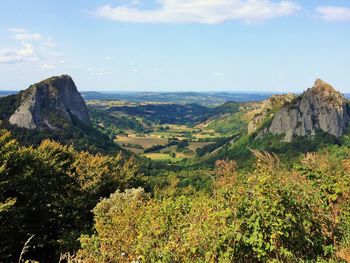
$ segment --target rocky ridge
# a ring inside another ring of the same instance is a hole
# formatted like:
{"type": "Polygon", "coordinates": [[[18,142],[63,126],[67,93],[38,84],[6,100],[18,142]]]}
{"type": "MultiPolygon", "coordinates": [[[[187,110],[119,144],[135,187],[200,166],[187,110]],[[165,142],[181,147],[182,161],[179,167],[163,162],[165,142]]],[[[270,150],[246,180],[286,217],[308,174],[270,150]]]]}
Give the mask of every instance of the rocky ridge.
{"type": "Polygon", "coordinates": [[[271,117],[273,116],[274,112],[275,112],[285,105],[290,102],[298,96],[294,94],[289,93],[291,94],[288,94],[274,95],[267,99],[263,101],[259,107],[255,109],[250,110],[249,114],[253,116],[248,124],[248,133],[250,134],[258,130],[258,129],[260,125],[266,118],[271,117]]]}

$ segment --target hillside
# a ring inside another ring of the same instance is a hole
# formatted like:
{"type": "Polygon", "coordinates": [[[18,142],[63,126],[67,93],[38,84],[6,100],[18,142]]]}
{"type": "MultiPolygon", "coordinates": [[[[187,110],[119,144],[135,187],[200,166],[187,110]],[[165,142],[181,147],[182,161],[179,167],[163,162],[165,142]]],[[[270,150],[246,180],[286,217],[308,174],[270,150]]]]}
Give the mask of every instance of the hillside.
{"type": "Polygon", "coordinates": [[[73,144],[79,149],[83,149],[90,150],[94,152],[101,151],[114,151],[119,148],[107,137],[91,126],[90,119],[86,105],[75,85],[71,77],[65,75],[53,77],[32,85],[27,89],[22,91],[17,94],[7,96],[0,98],[0,107],[1,127],[10,130],[15,137],[21,142],[27,145],[38,145],[43,139],[50,138],[69,144],[73,144]]]}
{"type": "Polygon", "coordinates": [[[3,127],[12,132],[0,131],[0,216],[5,224],[1,233],[12,238],[1,238],[0,261],[15,262],[25,242],[30,244],[23,258],[44,262],[126,262],[132,261],[149,262],[341,262],[349,256],[349,226],[350,182],[349,175],[350,137],[348,133],[348,105],[343,96],[329,85],[319,80],[301,95],[274,95],[262,102],[231,102],[209,107],[193,104],[123,102],[118,100],[89,101],[86,107],[71,79],[65,76],[45,80],[16,95],[0,98],[0,113],[3,127]],[[115,154],[113,141],[134,154],[115,154]],[[79,152],[75,149],[87,150],[99,153],[79,152]],[[44,138],[54,138],[63,144],[58,143],[44,138]],[[299,125],[292,125],[296,118],[299,125]],[[23,146],[23,142],[34,146],[23,146]],[[286,133],[294,136],[286,138],[286,133]]]}
{"type": "Polygon", "coordinates": [[[220,150],[211,155],[206,156],[208,162],[212,162],[218,159],[228,157],[236,160],[244,166],[251,162],[252,155],[249,149],[258,149],[276,153],[283,159],[291,164],[300,154],[320,149],[332,147],[334,145],[348,145],[349,141],[348,135],[349,113],[349,106],[347,100],[331,86],[325,82],[320,80],[316,80],[315,84],[300,95],[296,95],[290,94],[273,96],[265,101],[256,104],[244,113],[245,118],[248,122],[248,126],[247,133],[243,134],[240,138],[227,144],[222,145],[220,150]]]}
{"type": "Polygon", "coordinates": [[[157,160],[169,160],[196,159],[200,162],[207,162],[211,163],[217,159],[228,157],[241,160],[252,158],[248,148],[266,149],[290,157],[294,157],[301,153],[316,150],[327,145],[344,143],[342,137],[346,132],[349,119],[349,107],[344,97],[327,83],[317,80],[312,88],[299,95],[293,94],[274,95],[261,102],[228,102],[215,107],[207,107],[195,104],[156,103],[152,102],[142,103],[115,101],[89,101],[89,107],[94,116],[93,122],[95,126],[111,138],[115,138],[119,145],[138,154],[157,160]],[[177,147],[179,143],[184,146],[177,147]]]}

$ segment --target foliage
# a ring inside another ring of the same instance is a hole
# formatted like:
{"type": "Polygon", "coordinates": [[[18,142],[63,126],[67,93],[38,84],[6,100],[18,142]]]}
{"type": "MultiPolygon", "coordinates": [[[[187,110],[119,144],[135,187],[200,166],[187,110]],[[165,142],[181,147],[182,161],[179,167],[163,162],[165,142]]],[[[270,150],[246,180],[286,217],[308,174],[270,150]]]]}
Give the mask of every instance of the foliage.
{"type": "Polygon", "coordinates": [[[313,137],[296,137],[290,143],[283,141],[283,135],[266,134],[263,136],[257,137],[254,135],[244,135],[230,145],[226,144],[217,154],[206,161],[212,161],[216,159],[220,159],[227,158],[236,160],[240,166],[245,168],[253,166],[253,156],[250,149],[256,149],[274,153],[278,155],[283,162],[292,165],[296,162],[300,154],[304,153],[317,151],[322,149],[331,145],[339,145],[339,140],[327,133],[318,130],[313,137]]]}
{"type": "Polygon", "coordinates": [[[146,262],[296,262],[327,261],[331,259],[338,261],[336,252],[347,246],[349,214],[349,185],[350,179],[346,171],[350,166],[347,161],[334,164],[327,154],[307,154],[293,170],[285,168],[276,156],[265,152],[253,151],[256,161],[251,172],[240,173],[236,171],[236,163],[232,161],[218,161],[216,171],[210,176],[213,183],[209,192],[196,191],[190,186],[179,189],[179,182],[176,178],[162,190],[155,190],[153,197],[147,194],[141,188],[128,190],[124,192],[117,191],[108,198],[103,199],[94,209],[95,221],[95,234],[80,236],[81,247],[75,260],[87,262],[129,262],[133,261],[146,262]]]}
{"type": "Polygon", "coordinates": [[[89,113],[93,126],[99,130],[103,133],[107,135],[113,140],[118,134],[124,134],[127,129],[133,130],[136,132],[145,132],[147,131],[141,123],[137,121],[135,117],[127,116],[117,116],[110,114],[108,114],[101,110],[89,108],[89,113]]]}
{"type": "Polygon", "coordinates": [[[236,108],[232,108],[233,112],[230,112],[227,114],[220,116],[220,118],[215,119],[209,123],[208,128],[216,131],[224,135],[229,136],[236,133],[240,133],[247,132],[247,128],[248,124],[246,120],[244,120],[244,113],[243,111],[239,111],[238,105],[234,104],[236,108]]]}
{"type": "Polygon", "coordinates": [[[73,125],[66,125],[60,130],[34,130],[17,127],[5,122],[0,125],[0,129],[5,129],[10,130],[13,137],[17,139],[20,143],[28,146],[31,145],[38,146],[44,139],[50,139],[61,142],[66,145],[73,145],[76,150],[86,150],[92,153],[115,153],[121,150],[109,137],[90,125],[85,125],[72,115],[73,125]]]}
{"type": "Polygon", "coordinates": [[[149,121],[154,124],[181,124],[192,125],[197,124],[207,119],[217,113],[216,108],[210,108],[199,105],[193,103],[184,105],[178,104],[143,104],[136,106],[117,106],[111,107],[105,111],[108,113],[125,114],[132,116],[137,116],[149,121]]]}
{"type": "Polygon", "coordinates": [[[18,258],[23,244],[31,235],[35,235],[31,242],[31,247],[25,256],[51,263],[59,252],[76,249],[77,245],[76,240],[80,233],[90,230],[92,219],[91,210],[101,198],[106,196],[118,189],[125,189],[139,184],[138,169],[133,159],[126,160],[120,154],[113,157],[99,155],[92,155],[86,152],[76,152],[72,146],[65,146],[49,140],[44,140],[37,148],[20,146],[16,140],[12,139],[10,133],[1,130],[0,137],[0,217],[1,224],[0,233],[0,262],[12,262],[18,258]]]}

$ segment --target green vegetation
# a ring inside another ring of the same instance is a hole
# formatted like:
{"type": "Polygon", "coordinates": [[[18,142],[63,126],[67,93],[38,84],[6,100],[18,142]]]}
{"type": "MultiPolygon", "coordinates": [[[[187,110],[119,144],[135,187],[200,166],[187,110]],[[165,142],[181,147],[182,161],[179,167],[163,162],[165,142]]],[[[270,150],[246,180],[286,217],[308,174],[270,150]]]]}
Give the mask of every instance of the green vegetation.
{"type": "MultiPolygon", "coordinates": [[[[85,125],[73,118],[73,123],[59,132],[25,130],[13,127],[4,121],[1,125],[12,132],[0,131],[0,261],[5,263],[31,259],[41,262],[216,262],[343,262],[350,260],[350,140],[349,132],[338,139],[319,130],[313,137],[297,137],[291,143],[283,142],[283,136],[259,133],[247,134],[248,112],[257,105],[247,105],[231,102],[217,107],[152,103],[138,104],[120,101],[90,101],[89,108],[92,126],[85,125]],[[117,144],[127,150],[119,152],[117,144]]],[[[8,111],[16,101],[16,97],[8,97],[5,104],[0,104],[0,115],[6,120],[8,111]]],[[[260,130],[271,122],[271,114],[260,125],[260,130]]]]}
{"type": "Polygon", "coordinates": [[[86,92],[81,92],[82,96],[89,102],[93,100],[98,101],[125,101],[135,103],[146,103],[150,102],[155,103],[165,103],[184,104],[195,103],[201,105],[207,106],[208,105],[213,106],[220,105],[226,102],[231,101],[247,102],[248,101],[260,101],[266,99],[273,94],[245,93],[231,93],[227,92],[217,93],[179,92],[170,93],[172,92],[146,92],[114,93],[86,92]]]}
{"type": "MultiPolygon", "coordinates": [[[[112,138],[122,147],[134,153],[139,154],[157,161],[181,160],[192,159],[196,157],[196,153],[200,148],[212,145],[210,149],[215,150],[228,140],[226,139],[239,132],[245,132],[247,124],[243,117],[243,113],[239,111],[240,103],[229,102],[219,106],[210,108],[195,104],[181,105],[165,103],[145,103],[141,104],[119,101],[103,101],[93,100],[88,103],[91,118],[95,128],[104,134],[112,138]],[[202,124],[203,120],[209,123],[206,125],[202,124]],[[233,118],[229,117],[233,114],[233,118]]],[[[201,156],[209,152],[207,147],[197,156],[201,156]]]]}
{"type": "Polygon", "coordinates": [[[112,139],[116,136],[120,134],[125,134],[125,130],[133,130],[136,132],[145,132],[146,130],[142,124],[134,117],[130,117],[124,116],[118,117],[114,115],[105,113],[105,112],[100,110],[91,108],[89,111],[89,114],[94,126],[102,132],[107,135],[112,139]]]}
{"type": "Polygon", "coordinates": [[[226,144],[216,155],[211,157],[213,162],[216,159],[223,159],[228,158],[237,160],[241,167],[247,167],[251,166],[253,159],[250,149],[257,149],[275,153],[286,163],[293,164],[301,153],[313,152],[322,149],[331,145],[337,145],[341,142],[333,136],[318,130],[314,137],[297,137],[290,143],[283,141],[283,135],[278,135],[266,134],[260,138],[257,138],[255,134],[243,136],[230,145],[226,144]]]}
{"type": "Polygon", "coordinates": [[[36,148],[20,146],[16,140],[12,139],[8,132],[1,131],[0,136],[0,217],[1,223],[0,262],[14,262],[18,260],[21,249],[24,243],[30,236],[34,235],[30,243],[30,248],[25,258],[34,258],[43,262],[55,262],[60,254],[66,251],[73,251],[78,247],[77,238],[83,233],[89,233],[92,223],[90,211],[99,201],[101,197],[106,197],[117,189],[125,189],[140,185],[140,177],[134,159],[126,159],[120,155],[112,157],[100,155],[92,155],[86,152],[77,152],[70,146],[64,146],[49,140],[45,140],[36,148]]]}
{"type": "Polygon", "coordinates": [[[14,113],[14,112],[19,105],[19,95],[9,95],[11,96],[1,97],[0,110],[0,119],[4,120],[9,118],[12,113],[14,113]]]}
{"type": "Polygon", "coordinates": [[[91,235],[83,235],[80,239],[82,248],[78,252],[75,260],[87,262],[107,262],[111,260],[119,262],[139,261],[144,262],[314,262],[341,261],[339,257],[349,252],[349,187],[350,179],[347,175],[348,161],[336,162],[327,154],[306,154],[292,170],[285,168],[276,157],[268,153],[255,151],[256,160],[253,171],[246,173],[237,172],[235,162],[218,161],[212,177],[213,183],[209,192],[197,191],[190,187],[179,187],[177,180],[165,188],[155,191],[152,197],[141,188],[128,190],[124,192],[118,191],[100,202],[94,209],[95,223],[95,233],[91,235]]]}
{"type": "Polygon", "coordinates": [[[195,104],[178,105],[178,104],[143,104],[136,106],[117,106],[108,108],[105,112],[112,113],[122,113],[134,116],[140,117],[153,123],[164,124],[180,124],[193,125],[201,122],[207,119],[215,112],[215,108],[209,108],[195,104]]]}
{"type": "Polygon", "coordinates": [[[66,145],[72,145],[78,150],[87,150],[93,153],[116,153],[122,149],[116,144],[106,135],[101,132],[97,129],[91,126],[83,124],[72,116],[74,123],[73,125],[68,125],[64,126],[62,130],[31,130],[17,127],[11,125],[6,122],[0,123],[0,129],[4,129],[11,130],[12,136],[16,138],[21,144],[28,145],[38,145],[45,139],[50,139],[61,142],[66,145]]]}

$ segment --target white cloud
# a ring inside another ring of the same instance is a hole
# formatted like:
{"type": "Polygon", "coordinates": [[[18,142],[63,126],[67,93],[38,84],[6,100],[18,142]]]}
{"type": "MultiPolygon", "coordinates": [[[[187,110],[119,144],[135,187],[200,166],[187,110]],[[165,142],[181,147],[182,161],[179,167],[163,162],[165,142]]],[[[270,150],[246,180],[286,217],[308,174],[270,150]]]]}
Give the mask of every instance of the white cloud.
{"type": "Polygon", "coordinates": [[[56,46],[56,44],[54,42],[50,41],[45,41],[47,42],[43,42],[42,45],[46,47],[52,48],[56,46]]]}
{"type": "Polygon", "coordinates": [[[43,39],[43,36],[41,34],[37,33],[16,33],[11,36],[12,39],[22,41],[39,41],[43,39]]]}
{"type": "Polygon", "coordinates": [[[105,68],[101,68],[97,69],[93,67],[91,67],[87,68],[87,69],[93,77],[94,76],[101,76],[108,75],[112,73],[111,71],[105,68]]]}
{"type": "Polygon", "coordinates": [[[54,69],[57,67],[54,65],[49,64],[45,64],[40,67],[42,70],[49,70],[54,69]]]}
{"type": "Polygon", "coordinates": [[[8,31],[14,33],[25,33],[28,31],[26,29],[20,28],[9,28],[8,31]]]}
{"type": "Polygon", "coordinates": [[[27,41],[25,42],[37,41],[44,47],[52,48],[56,46],[56,43],[54,42],[52,37],[48,37],[41,35],[43,34],[36,33],[32,33],[27,30],[23,28],[9,28],[8,31],[12,33],[11,38],[11,39],[19,41],[27,41]]]}
{"type": "Polygon", "coordinates": [[[28,30],[23,28],[9,28],[8,31],[10,34],[9,38],[16,41],[12,41],[15,43],[15,47],[7,48],[0,49],[0,63],[18,63],[26,61],[29,62],[34,62],[39,60],[43,61],[42,64],[44,64],[41,69],[49,69],[53,66],[49,64],[54,64],[63,63],[59,61],[64,59],[64,55],[47,48],[51,48],[55,47],[54,41],[52,37],[43,35],[38,33],[32,33],[28,30]]]}
{"type": "Polygon", "coordinates": [[[104,58],[107,60],[111,60],[111,57],[108,56],[104,58]]]}
{"type": "Polygon", "coordinates": [[[72,69],[79,69],[80,67],[80,65],[73,64],[69,64],[68,66],[67,64],[67,68],[72,69]]]}
{"type": "Polygon", "coordinates": [[[215,74],[214,72],[214,77],[220,77],[224,76],[224,73],[220,72],[216,72],[215,74]]]}
{"type": "Polygon", "coordinates": [[[346,7],[332,6],[321,6],[317,8],[316,7],[316,12],[319,18],[321,18],[323,20],[333,22],[345,22],[350,21],[350,8],[346,7]]]}
{"type": "Polygon", "coordinates": [[[147,23],[192,23],[215,24],[221,23],[232,20],[238,20],[246,22],[253,22],[262,21],[278,17],[292,15],[299,11],[302,8],[292,1],[285,0],[276,2],[271,0],[157,0],[160,4],[160,8],[156,9],[145,10],[133,5],[121,6],[114,7],[107,5],[99,7],[96,11],[97,15],[112,20],[124,22],[147,23]]]}
{"type": "Polygon", "coordinates": [[[12,63],[21,62],[25,60],[34,60],[38,58],[36,58],[30,57],[34,54],[34,50],[33,47],[29,44],[22,43],[22,48],[18,49],[1,49],[0,52],[0,63],[12,63]]]}
{"type": "Polygon", "coordinates": [[[18,50],[17,53],[20,56],[25,57],[30,56],[34,54],[34,51],[32,45],[28,44],[24,44],[26,43],[22,44],[23,46],[23,48],[18,50]]]}
{"type": "Polygon", "coordinates": [[[153,71],[157,73],[162,73],[166,71],[163,69],[158,68],[154,68],[153,71]]]}
{"type": "Polygon", "coordinates": [[[56,44],[53,39],[52,37],[46,37],[44,41],[43,39],[42,45],[45,47],[52,48],[56,46],[56,44]]]}

